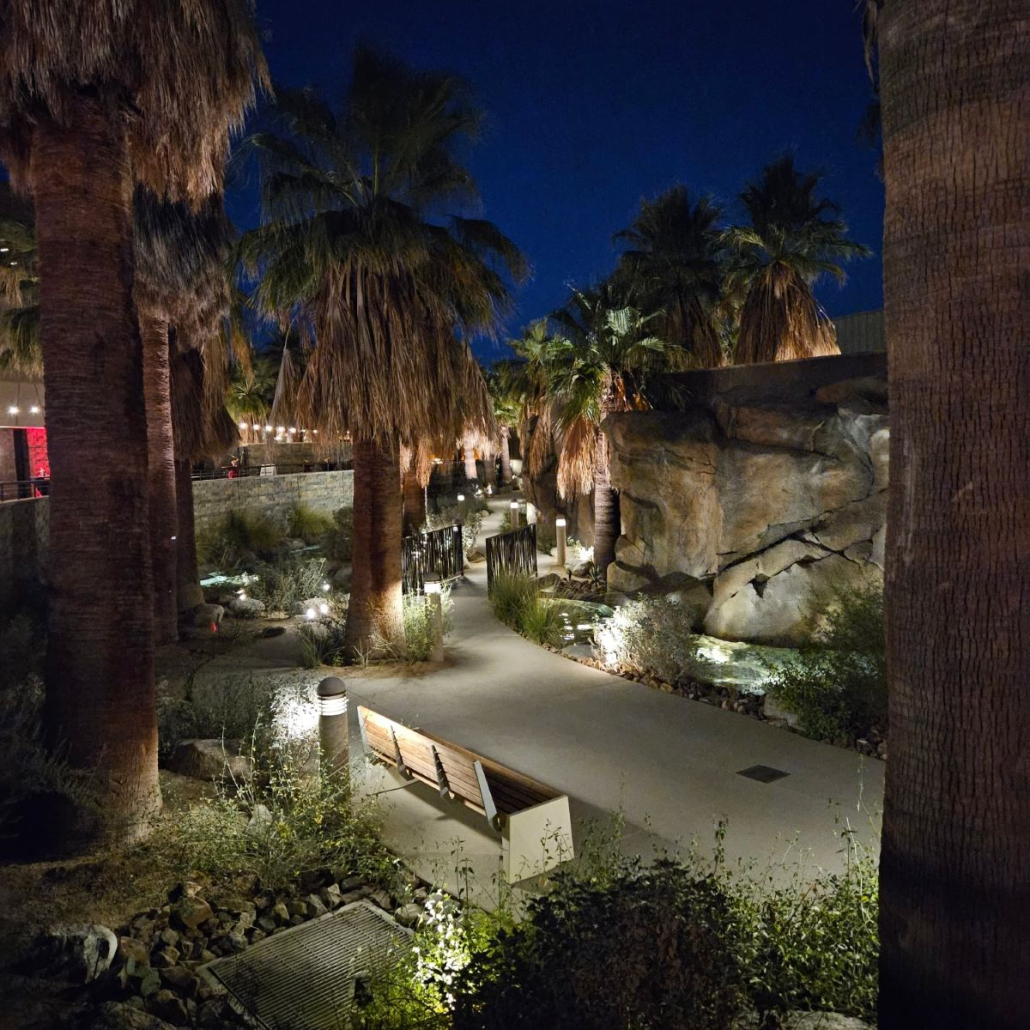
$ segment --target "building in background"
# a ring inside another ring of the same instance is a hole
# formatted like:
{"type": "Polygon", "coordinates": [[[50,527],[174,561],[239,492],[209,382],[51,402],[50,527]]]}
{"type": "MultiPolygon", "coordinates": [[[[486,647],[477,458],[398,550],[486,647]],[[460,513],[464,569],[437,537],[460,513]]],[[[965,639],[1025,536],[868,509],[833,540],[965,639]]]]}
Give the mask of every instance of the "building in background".
{"type": "Polygon", "coordinates": [[[879,309],[854,314],[833,319],[837,335],[837,342],[842,354],[853,354],[886,351],[883,310],[879,309]]]}
{"type": "Polygon", "coordinates": [[[48,489],[50,475],[44,422],[45,408],[44,388],[41,382],[15,378],[0,378],[0,500],[45,495],[48,489]]]}

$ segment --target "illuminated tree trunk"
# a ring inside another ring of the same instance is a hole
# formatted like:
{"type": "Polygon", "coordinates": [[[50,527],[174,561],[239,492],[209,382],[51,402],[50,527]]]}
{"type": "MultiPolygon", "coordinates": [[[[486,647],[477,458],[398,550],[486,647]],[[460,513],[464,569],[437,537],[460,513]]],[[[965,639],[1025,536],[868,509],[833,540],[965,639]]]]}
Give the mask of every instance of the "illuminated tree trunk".
{"type": "Polygon", "coordinates": [[[345,644],[352,657],[357,658],[372,651],[377,638],[398,642],[402,637],[401,536],[401,497],[398,485],[400,475],[399,448],[396,442],[385,444],[355,437],[353,445],[354,485],[352,583],[345,633],[345,644]]]}
{"type": "MultiPolygon", "coordinates": [[[[103,817],[107,830],[125,839],[138,837],[160,805],[153,669],[152,587],[147,496],[147,430],[144,404],[141,345],[133,297],[131,175],[127,150],[119,126],[98,102],[82,96],[63,129],[42,118],[33,132],[30,175],[34,193],[40,269],[41,340],[45,367],[48,442],[51,467],[49,556],[51,585],[46,683],[46,729],[51,746],[61,747],[72,766],[93,771],[104,796],[103,817]]],[[[76,830],[70,826],[64,843],[71,847],[76,830]]]]}
{"type": "Polygon", "coordinates": [[[203,592],[199,582],[193,502],[193,484],[191,472],[191,463],[187,460],[179,460],[178,455],[175,464],[175,481],[177,514],[176,603],[178,612],[190,612],[204,601],[203,592]]]}
{"type": "Polygon", "coordinates": [[[426,515],[425,502],[425,490],[419,482],[417,475],[413,469],[403,473],[403,498],[404,532],[409,535],[418,531],[424,523],[426,515]]]}
{"type": "Polygon", "coordinates": [[[174,449],[170,392],[169,327],[165,320],[144,314],[140,318],[143,353],[144,396],[146,405],[151,558],[154,587],[153,606],[156,643],[169,643],[178,637],[176,584],[177,520],[174,449]]]}
{"type": "Polygon", "coordinates": [[[1030,189],[1026,183],[1030,125],[1030,8],[1026,0],[886,0],[879,26],[886,202],[884,270],[891,399],[891,474],[887,562],[887,634],[890,683],[890,759],[887,769],[881,869],[881,1029],[1014,1030],[1030,1026],[1028,841],[1030,837],[1030,442],[1030,288],[1030,189]]]}
{"type": "Polygon", "coordinates": [[[500,473],[502,485],[507,486],[511,484],[512,478],[512,471],[510,461],[510,454],[509,431],[508,427],[501,426],[500,429],[500,473]]]}
{"type": "Polygon", "coordinates": [[[607,437],[603,432],[598,432],[595,447],[594,470],[594,541],[593,546],[594,562],[602,571],[615,560],[615,544],[620,532],[620,514],[618,494],[611,486],[610,478],[609,455],[607,437]]]}
{"type": "Polygon", "coordinates": [[[464,472],[466,480],[471,483],[477,481],[478,477],[478,473],[474,447],[467,443],[463,445],[464,472]]]}

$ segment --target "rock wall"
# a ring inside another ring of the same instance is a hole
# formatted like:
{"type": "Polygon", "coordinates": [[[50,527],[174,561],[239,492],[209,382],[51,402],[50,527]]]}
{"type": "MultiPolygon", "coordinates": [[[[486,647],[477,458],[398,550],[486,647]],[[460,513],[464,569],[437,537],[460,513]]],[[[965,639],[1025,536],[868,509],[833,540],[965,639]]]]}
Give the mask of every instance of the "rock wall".
{"type": "Polygon", "coordinates": [[[609,587],[626,593],[678,591],[692,609],[697,628],[726,639],[792,645],[807,639],[820,613],[841,587],[856,587],[882,580],[889,438],[885,363],[881,354],[814,359],[768,366],[709,371],[681,377],[690,401],[685,412],[631,413],[610,418],[605,426],[612,448],[612,478],[621,495],[622,533],[616,547],[616,564],[609,569],[609,587]]]}
{"type": "Polygon", "coordinates": [[[304,504],[315,510],[329,514],[353,503],[353,470],[267,476],[250,476],[233,479],[198,480],[193,482],[194,512],[197,533],[212,526],[233,510],[259,511],[274,517],[285,517],[295,504],[304,504]]]}
{"type": "MultiPolygon", "coordinates": [[[[257,511],[277,517],[285,517],[295,504],[302,503],[318,511],[329,513],[353,503],[353,470],[273,476],[254,476],[237,479],[199,480],[193,483],[194,508],[197,533],[216,523],[233,510],[257,511]]],[[[18,595],[26,588],[38,587],[44,572],[49,524],[48,498],[37,498],[0,503],[0,615],[17,603],[18,595]]]]}

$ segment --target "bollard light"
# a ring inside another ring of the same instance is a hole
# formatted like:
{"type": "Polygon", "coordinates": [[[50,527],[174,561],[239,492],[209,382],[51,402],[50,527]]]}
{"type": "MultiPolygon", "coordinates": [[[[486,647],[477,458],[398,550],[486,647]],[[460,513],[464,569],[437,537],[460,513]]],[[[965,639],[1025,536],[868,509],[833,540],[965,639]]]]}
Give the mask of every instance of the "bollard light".
{"type": "Polygon", "coordinates": [[[556,543],[556,561],[559,566],[564,567],[566,563],[566,550],[567,546],[566,527],[566,520],[563,516],[555,519],[556,543]]]}
{"type": "Polygon", "coordinates": [[[436,574],[430,574],[425,577],[424,589],[430,609],[433,640],[433,650],[430,659],[435,662],[440,662],[444,660],[443,639],[442,584],[436,574]]]}
{"type": "Polygon", "coordinates": [[[322,773],[347,770],[349,759],[348,721],[347,717],[348,703],[344,681],[338,677],[331,676],[323,679],[318,685],[317,692],[319,719],[320,761],[322,773]]]}
{"type": "Polygon", "coordinates": [[[519,505],[518,501],[512,501],[510,504],[510,520],[512,529],[517,529],[519,525],[519,505]]]}

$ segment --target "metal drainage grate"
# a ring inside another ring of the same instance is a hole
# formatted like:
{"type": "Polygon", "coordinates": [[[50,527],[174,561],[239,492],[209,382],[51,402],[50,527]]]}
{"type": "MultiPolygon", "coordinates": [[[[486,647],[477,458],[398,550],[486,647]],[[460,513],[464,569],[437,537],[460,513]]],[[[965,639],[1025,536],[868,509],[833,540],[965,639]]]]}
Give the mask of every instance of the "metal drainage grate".
{"type": "Polygon", "coordinates": [[[267,1030],[302,1028],[306,1030],[344,1030],[352,1025],[352,1017],[369,982],[389,973],[410,948],[412,933],[372,904],[360,900],[334,912],[266,938],[240,954],[215,960],[201,969],[222,984],[249,1015],[267,1030]],[[359,986],[359,998],[355,999],[356,982],[359,986]]]}
{"type": "Polygon", "coordinates": [[[789,775],[788,773],[768,766],[759,764],[739,771],[738,775],[766,784],[776,781],[789,775]]]}

